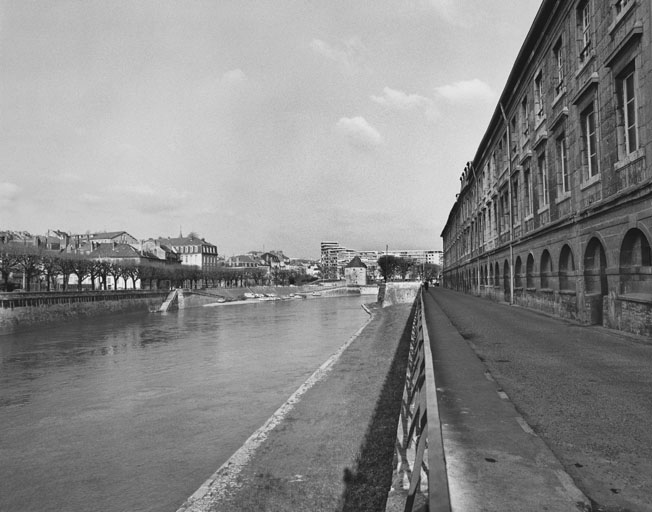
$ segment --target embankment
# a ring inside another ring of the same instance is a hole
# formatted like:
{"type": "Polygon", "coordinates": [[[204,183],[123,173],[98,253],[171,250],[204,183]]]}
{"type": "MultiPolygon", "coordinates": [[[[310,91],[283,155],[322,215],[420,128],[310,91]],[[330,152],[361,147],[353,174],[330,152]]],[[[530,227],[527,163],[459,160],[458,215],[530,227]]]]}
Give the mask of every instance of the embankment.
{"type": "Polygon", "coordinates": [[[390,282],[381,286],[378,297],[383,307],[391,306],[396,304],[413,303],[417,296],[421,286],[420,282],[409,281],[407,282],[390,282]]]}
{"type": "Polygon", "coordinates": [[[99,292],[65,292],[5,294],[0,295],[0,335],[27,330],[33,328],[70,320],[123,312],[145,311],[160,306],[167,294],[167,291],[143,291],[99,292]]]}

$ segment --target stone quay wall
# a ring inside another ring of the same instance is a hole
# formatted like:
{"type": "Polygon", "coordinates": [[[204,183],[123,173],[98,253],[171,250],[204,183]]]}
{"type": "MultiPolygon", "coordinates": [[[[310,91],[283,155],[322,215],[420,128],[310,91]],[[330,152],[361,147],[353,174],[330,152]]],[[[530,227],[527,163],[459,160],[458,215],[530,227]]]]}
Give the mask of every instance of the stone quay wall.
{"type": "Polygon", "coordinates": [[[108,314],[151,310],[159,307],[167,295],[167,291],[146,291],[98,292],[78,292],[20,293],[0,294],[0,335],[12,333],[59,322],[108,314]]]}

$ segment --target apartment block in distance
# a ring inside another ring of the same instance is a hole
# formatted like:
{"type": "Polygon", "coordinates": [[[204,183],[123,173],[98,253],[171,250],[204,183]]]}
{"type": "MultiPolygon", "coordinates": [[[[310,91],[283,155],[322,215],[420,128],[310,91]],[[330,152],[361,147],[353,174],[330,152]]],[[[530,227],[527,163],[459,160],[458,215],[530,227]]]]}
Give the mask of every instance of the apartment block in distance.
{"type": "Polygon", "coordinates": [[[442,233],[444,249],[444,284],[448,287],[545,311],[551,314],[652,337],[652,58],[652,0],[590,0],[570,1],[544,0],[515,62],[493,116],[473,160],[467,163],[461,177],[461,188],[442,233]]]}

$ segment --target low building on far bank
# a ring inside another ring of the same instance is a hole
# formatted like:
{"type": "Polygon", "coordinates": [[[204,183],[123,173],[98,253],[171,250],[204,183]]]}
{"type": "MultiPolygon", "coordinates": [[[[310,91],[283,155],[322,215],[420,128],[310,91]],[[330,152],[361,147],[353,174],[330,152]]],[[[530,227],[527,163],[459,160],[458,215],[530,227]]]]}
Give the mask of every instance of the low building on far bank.
{"type": "Polygon", "coordinates": [[[367,266],[361,261],[360,257],[356,256],[347,264],[344,271],[346,283],[347,285],[364,286],[367,284],[367,266]]]}
{"type": "Polygon", "coordinates": [[[182,264],[195,266],[204,271],[216,270],[219,266],[218,257],[218,251],[216,246],[202,238],[192,235],[187,237],[167,238],[158,238],[159,242],[163,245],[167,245],[175,250],[179,256],[182,264]]]}

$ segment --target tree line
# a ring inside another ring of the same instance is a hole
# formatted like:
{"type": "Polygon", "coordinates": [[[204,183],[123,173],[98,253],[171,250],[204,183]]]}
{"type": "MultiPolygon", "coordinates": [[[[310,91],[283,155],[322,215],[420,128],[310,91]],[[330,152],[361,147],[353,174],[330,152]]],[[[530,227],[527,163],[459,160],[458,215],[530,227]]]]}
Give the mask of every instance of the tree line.
{"type": "Polygon", "coordinates": [[[24,290],[30,291],[34,282],[43,283],[47,291],[56,290],[68,291],[70,279],[75,275],[76,285],[72,285],[78,292],[88,287],[92,290],[108,290],[108,276],[113,277],[114,289],[121,278],[126,289],[130,281],[134,289],[138,280],[141,284],[141,288],[158,289],[167,289],[173,287],[195,288],[204,287],[238,287],[262,285],[273,285],[278,286],[295,284],[299,285],[312,279],[296,271],[273,267],[270,271],[262,267],[242,268],[219,267],[212,269],[202,269],[196,266],[167,264],[144,260],[117,259],[107,260],[89,258],[82,254],[60,252],[34,247],[15,244],[0,244],[0,270],[1,278],[0,289],[5,292],[21,287],[11,280],[12,275],[18,273],[23,276],[24,290]]]}
{"type": "Polygon", "coordinates": [[[413,259],[409,258],[398,257],[393,255],[383,255],[377,260],[378,268],[385,282],[399,278],[404,281],[409,277],[415,278],[424,281],[430,281],[438,278],[441,272],[441,266],[429,263],[420,263],[413,259]]]}

